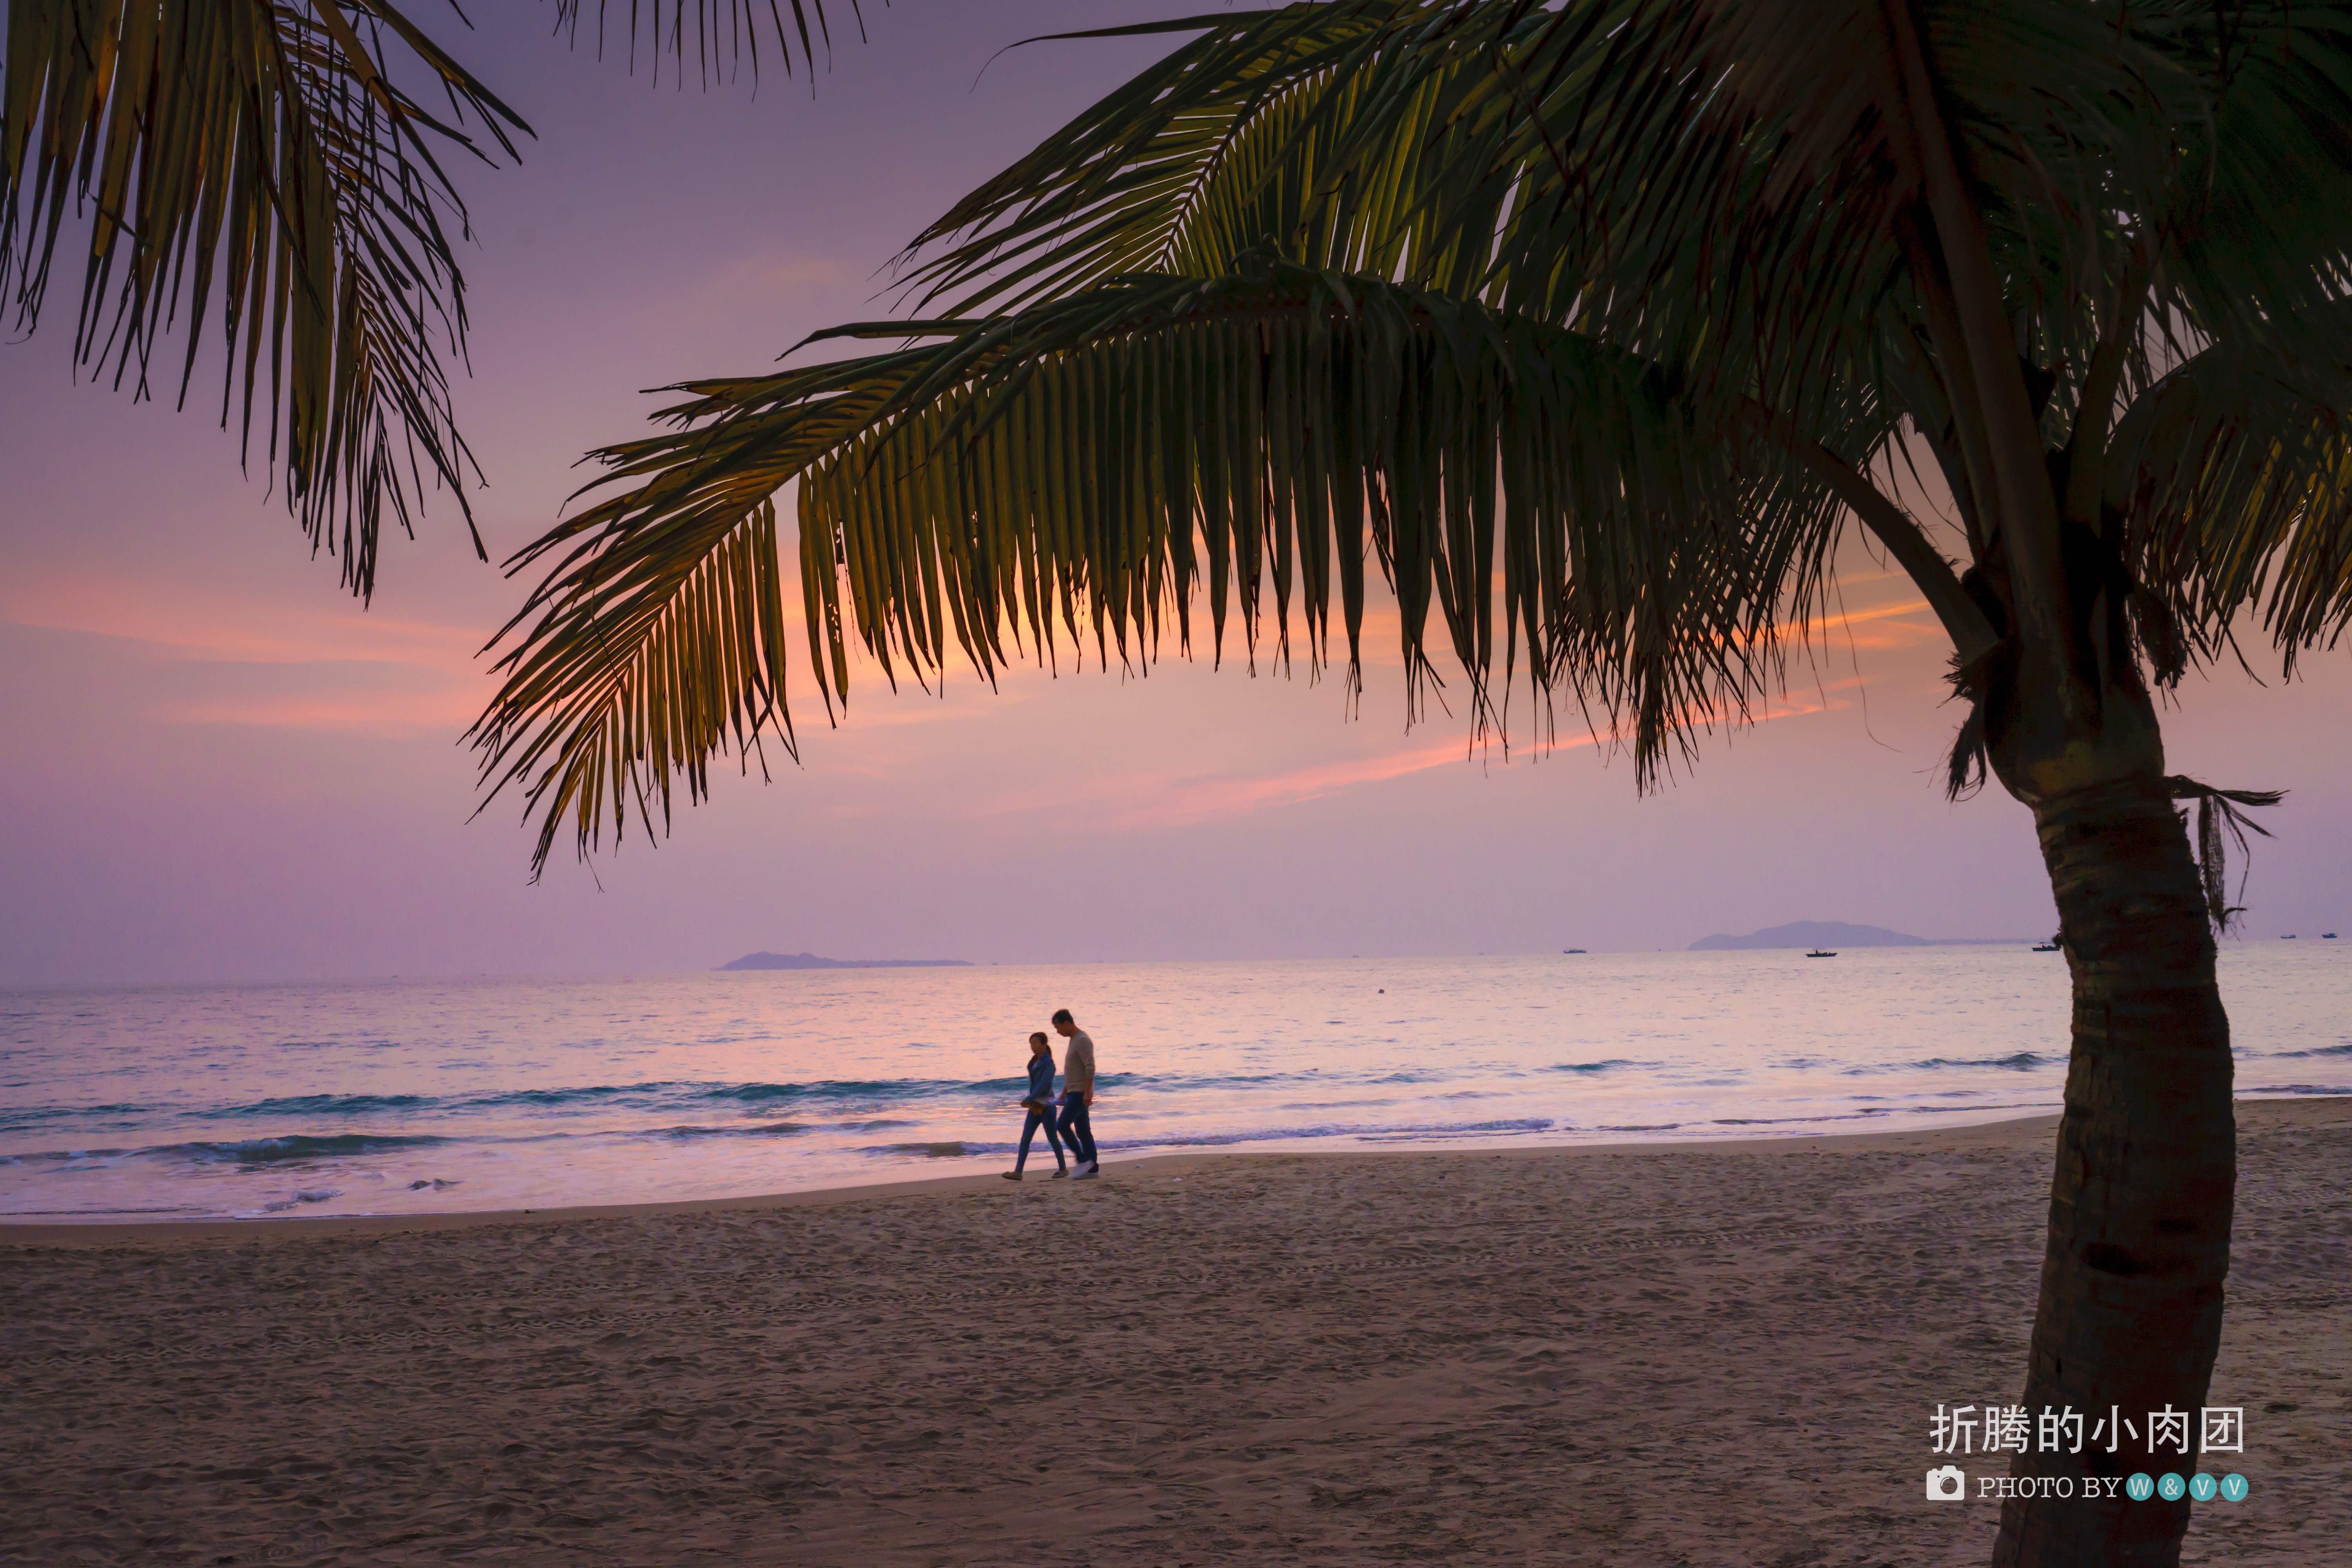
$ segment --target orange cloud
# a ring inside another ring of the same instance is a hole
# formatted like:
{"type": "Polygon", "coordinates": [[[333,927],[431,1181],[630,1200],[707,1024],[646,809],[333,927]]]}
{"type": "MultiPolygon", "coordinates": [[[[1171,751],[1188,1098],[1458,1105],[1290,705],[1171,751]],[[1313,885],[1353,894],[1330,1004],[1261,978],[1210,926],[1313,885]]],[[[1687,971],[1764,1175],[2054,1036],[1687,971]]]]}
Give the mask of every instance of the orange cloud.
{"type": "Polygon", "coordinates": [[[1947,635],[1924,599],[1863,609],[1843,611],[1822,617],[1819,629],[1823,635],[1843,639],[1850,637],[1856,648],[1885,650],[1905,648],[1943,640],[1947,635]]]}

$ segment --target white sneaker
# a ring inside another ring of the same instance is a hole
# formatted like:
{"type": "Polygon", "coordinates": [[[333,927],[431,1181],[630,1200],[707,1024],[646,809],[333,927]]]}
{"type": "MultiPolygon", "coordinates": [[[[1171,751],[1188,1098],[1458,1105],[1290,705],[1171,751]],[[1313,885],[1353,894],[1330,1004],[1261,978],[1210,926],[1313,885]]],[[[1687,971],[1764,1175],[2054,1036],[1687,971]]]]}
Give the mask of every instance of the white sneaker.
{"type": "Polygon", "coordinates": [[[1100,1176],[1098,1162],[1076,1172],[1074,1179],[1092,1179],[1100,1176]]]}

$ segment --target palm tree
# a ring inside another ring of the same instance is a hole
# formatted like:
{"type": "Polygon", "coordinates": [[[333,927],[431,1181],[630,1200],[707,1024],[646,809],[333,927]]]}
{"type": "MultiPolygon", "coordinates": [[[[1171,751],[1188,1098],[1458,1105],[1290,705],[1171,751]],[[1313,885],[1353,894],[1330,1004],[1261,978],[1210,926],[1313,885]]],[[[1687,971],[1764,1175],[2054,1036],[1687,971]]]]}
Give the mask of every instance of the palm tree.
{"type": "Polygon", "coordinates": [[[907,257],[921,315],[819,334],[892,346],[782,374],[684,384],[664,433],[600,451],[616,490],[516,557],[547,574],[509,629],[505,689],[475,729],[488,786],[525,792],[542,863],[567,826],[581,853],[703,791],[713,756],[792,735],[775,495],[795,485],[808,648],[827,711],[847,697],[847,640],[927,679],[960,650],[982,676],[1066,634],[1129,661],[1191,646],[1196,587],[1220,650],[1235,594],[1245,640],[1329,662],[1334,579],[1352,681],[1371,553],[1400,605],[1411,702],[1430,677],[1433,609],[1486,724],[1523,675],[1540,710],[1571,700],[1632,747],[1645,785],[1702,725],[1747,715],[1816,616],[1849,519],[1898,563],[1942,621],[1967,712],[1951,763],[1956,795],[1991,775],[2033,811],[2074,974],[2073,1042],[2024,1410],[2082,1415],[2096,1440],[2014,1454],[2016,1475],[2065,1480],[2074,1498],[2004,1504],[2000,1563],[2173,1563],[2189,1506],[2083,1500],[2084,1479],[2161,1468],[2145,1412],[2201,1408],[2220,1336],[2235,1171],[2230,1044],[2214,971],[2222,837],[2269,795],[2214,791],[2166,773],[2156,694],[2258,628],[2284,657],[2333,643],[2352,616],[2346,263],[2352,220],[2352,6],[2014,0],[1336,0],[1181,25],[1192,38],[944,216],[907,257]],[[1903,471],[1941,479],[1967,555],[1956,566],[1899,501],[1903,471]],[[2175,801],[2200,798],[2197,849],[2175,801]]]}

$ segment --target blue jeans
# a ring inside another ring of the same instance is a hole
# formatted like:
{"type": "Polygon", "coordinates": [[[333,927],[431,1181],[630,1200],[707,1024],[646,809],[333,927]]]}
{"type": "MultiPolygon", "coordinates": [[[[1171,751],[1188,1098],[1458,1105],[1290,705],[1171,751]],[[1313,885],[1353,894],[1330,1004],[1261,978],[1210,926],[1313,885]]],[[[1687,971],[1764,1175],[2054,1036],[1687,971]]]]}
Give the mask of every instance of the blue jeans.
{"type": "Polygon", "coordinates": [[[1022,1136],[1015,1169],[1017,1173],[1024,1167],[1035,1132],[1043,1125],[1058,1169],[1065,1166],[1062,1141],[1058,1135],[1054,1114],[1051,1109],[1040,1110],[1032,1108],[1028,1112],[1022,1136]]]}
{"type": "Polygon", "coordinates": [[[1058,1125],[1063,1142],[1067,1145],[1076,1163],[1082,1165],[1093,1165],[1098,1163],[1097,1148],[1091,1133],[1087,1103],[1083,1093],[1066,1092],[1058,1125]]]}

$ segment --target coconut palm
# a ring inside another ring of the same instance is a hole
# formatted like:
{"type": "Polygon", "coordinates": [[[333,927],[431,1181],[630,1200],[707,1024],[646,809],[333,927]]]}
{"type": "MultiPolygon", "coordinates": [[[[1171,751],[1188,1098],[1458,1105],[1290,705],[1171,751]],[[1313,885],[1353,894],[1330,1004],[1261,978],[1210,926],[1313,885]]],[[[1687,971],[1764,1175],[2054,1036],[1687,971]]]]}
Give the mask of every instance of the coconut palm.
{"type": "MultiPolygon", "coordinates": [[[[2352,613],[2352,531],[2345,511],[2352,6],[2172,0],[1335,0],[1164,26],[1189,41],[942,217],[907,258],[920,315],[822,335],[892,346],[774,375],[687,384],[665,434],[603,450],[615,492],[521,552],[546,578],[509,628],[505,689],[476,728],[488,786],[523,792],[543,861],[568,828],[581,852],[702,792],[714,757],[793,736],[776,496],[793,489],[809,651],[827,712],[847,699],[848,641],[929,679],[960,651],[983,677],[1066,636],[1134,661],[1192,647],[1197,589],[1218,651],[1237,599],[1242,640],[1356,674],[1370,554],[1400,606],[1409,705],[1419,704],[1441,642],[1466,673],[1475,722],[1499,723],[1522,677],[1538,726],[1569,701],[1630,747],[1645,786],[1706,727],[1746,718],[1816,621],[1851,522],[1906,570],[1948,634],[1966,712],[1951,763],[1956,793],[1991,776],[2034,811],[2074,981],[2074,1044],[2024,1409],[2199,1408],[2219,1338],[2234,1167],[2227,1024],[2214,983],[2212,927],[2231,915],[2219,852],[2252,795],[2167,774],[2155,695],[2259,634],[2285,659],[2336,641],[2352,613]],[[1937,480],[1957,517],[1955,563],[1903,504],[1903,474],[1937,480]],[[2200,798],[2195,847],[2174,802],[2200,798]]],[[[465,219],[440,155],[511,156],[521,121],[388,0],[14,0],[0,103],[0,274],[29,327],[43,299],[69,191],[93,213],[75,352],[139,390],[184,290],[192,314],[181,395],[215,290],[227,341],[222,416],[259,400],[297,518],[366,594],[379,522],[468,470],[446,392],[467,318],[447,232],[465,219]]],[[[2001,1562],[2172,1561],[2187,1504],[2008,1503],[2001,1562]]],[[[740,57],[758,14],[703,1],[631,13],[679,63],[740,57]]],[[[2023,1475],[2121,1475],[2152,1458],[2145,1422],[2114,1451],[2021,1453],[2023,1475]]],[[[796,0],[766,37],[804,60],[823,13],[796,0]]]]}
{"type": "MultiPolygon", "coordinates": [[[[380,526],[387,510],[409,532],[428,489],[446,488],[473,528],[467,478],[479,477],[452,407],[447,367],[465,359],[466,291],[449,234],[466,235],[466,208],[441,159],[513,160],[530,127],[392,0],[10,0],[0,73],[0,293],[12,292],[20,336],[37,328],[68,213],[89,224],[73,357],[145,398],[153,352],[187,310],[176,395],[186,405],[209,312],[217,307],[223,348],[221,423],[236,416],[249,457],[258,401],[266,462],[283,465],[284,500],[312,544],[339,555],[344,585],[365,599],[373,588],[380,526]],[[438,93],[446,110],[430,113],[419,95],[438,93]]],[[[708,81],[773,60],[791,69],[825,42],[822,0],[650,0],[609,30],[633,54],[642,36],[656,73],[665,53],[708,81]]],[[[551,21],[576,44],[588,11],[583,0],[554,0],[551,21]]],[[[590,42],[607,41],[604,2],[598,0],[590,42]]]]}
{"type": "Polygon", "coordinates": [[[2073,1478],[2075,1500],[2004,1504],[2000,1563],[2174,1562],[2189,1504],[2081,1501],[2081,1479],[2159,1468],[2144,1413],[2202,1406],[2219,1339],[2235,1173],[2228,1026],[2214,979],[2222,840],[2263,796],[2167,773],[2156,695],[2257,634],[2284,658],[2335,643],[2352,614],[2347,246],[2352,232],[2352,6],[2055,0],[1336,0],[1167,26],[1189,40],[941,217],[905,258],[918,314],[818,335],[887,347],[767,375],[685,384],[661,434],[601,450],[614,490],[515,558],[545,576],[508,630],[504,690],[475,729],[488,787],[521,790],[543,859],[567,832],[582,853],[703,793],[714,757],[793,736],[777,495],[793,488],[807,647],[826,712],[846,700],[848,643],[928,680],[961,654],[982,676],[1080,637],[1128,662],[1192,647],[1197,589],[1218,651],[1236,602],[1246,644],[1356,673],[1370,554],[1399,604],[1410,703],[1449,647],[1485,725],[1523,679],[1539,722],[1568,700],[1632,749],[1645,785],[1707,726],[1747,717],[1818,618],[1843,531],[1855,522],[1910,576],[1948,635],[1966,713],[1951,762],[1955,794],[1991,777],[2033,811],[2074,977],[2073,1041],[2024,1409],[2136,1418],[2118,1444],[2016,1453],[2018,1475],[2073,1478]],[[1956,563],[1902,502],[1906,474],[1949,492],[1956,563]],[[2199,798],[2199,846],[2175,802],[2199,798]]]}

